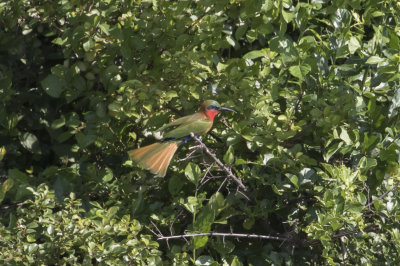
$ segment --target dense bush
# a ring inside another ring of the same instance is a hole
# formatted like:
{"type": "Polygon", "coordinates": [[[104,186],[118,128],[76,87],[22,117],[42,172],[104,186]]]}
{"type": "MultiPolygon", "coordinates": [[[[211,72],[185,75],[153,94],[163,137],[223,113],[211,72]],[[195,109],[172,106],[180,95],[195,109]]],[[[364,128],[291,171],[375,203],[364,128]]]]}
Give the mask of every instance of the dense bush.
{"type": "Polygon", "coordinates": [[[400,29],[400,4],[394,0],[379,1],[360,0],[350,1],[235,0],[177,1],[74,1],[4,0],[0,4],[0,259],[7,264],[88,265],[154,264],[241,265],[361,264],[370,265],[399,263],[400,236],[399,185],[400,29]],[[213,99],[239,112],[219,115],[211,133],[203,137],[203,141],[246,186],[244,190],[191,141],[180,149],[164,178],[156,178],[130,161],[125,154],[128,149],[153,142],[152,132],[172,119],[195,112],[202,100],[213,99]],[[183,238],[179,235],[202,235],[183,238]],[[225,234],[211,236],[204,233],[225,234]]]}

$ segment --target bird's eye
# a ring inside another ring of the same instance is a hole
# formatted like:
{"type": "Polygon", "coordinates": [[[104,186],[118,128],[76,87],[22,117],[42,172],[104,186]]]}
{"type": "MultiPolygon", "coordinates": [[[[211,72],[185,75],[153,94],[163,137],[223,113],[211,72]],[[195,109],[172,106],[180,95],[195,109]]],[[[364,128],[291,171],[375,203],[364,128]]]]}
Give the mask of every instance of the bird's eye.
{"type": "Polygon", "coordinates": [[[214,105],[211,105],[206,108],[209,110],[219,110],[219,108],[218,107],[214,105]]]}

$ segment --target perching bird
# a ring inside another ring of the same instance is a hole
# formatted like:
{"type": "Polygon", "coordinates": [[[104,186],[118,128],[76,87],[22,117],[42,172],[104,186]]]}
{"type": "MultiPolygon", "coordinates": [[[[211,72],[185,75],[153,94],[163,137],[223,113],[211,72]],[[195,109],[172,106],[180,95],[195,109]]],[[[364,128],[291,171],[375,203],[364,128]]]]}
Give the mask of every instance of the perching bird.
{"type": "Polygon", "coordinates": [[[234,110],[225,107],[221,107],[219,103],[213,100],[205,100],[201,106],[200,110],[196,113],[178,119],[158,129],[157,131],[163,131],[174,126],[175,128],[165,133],[162,140],[153,144],[136,149],[128,151],[130,159],[147,169],[157,176],[164,177],[171,160],[179,145],[182,145],[190,139],[190,133],[197,135],[201,135],[207,133],[212,127],[214,118],[220,111],[224,110],[234,112],[234,110]]]}

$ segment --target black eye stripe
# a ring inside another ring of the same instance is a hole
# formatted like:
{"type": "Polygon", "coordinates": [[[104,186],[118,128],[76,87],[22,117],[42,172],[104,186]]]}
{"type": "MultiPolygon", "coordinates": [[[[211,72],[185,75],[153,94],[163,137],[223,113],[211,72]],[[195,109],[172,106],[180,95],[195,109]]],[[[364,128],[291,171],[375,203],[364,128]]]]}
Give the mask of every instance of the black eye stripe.
{"type": "Polygon", "coordinates": [[[216,106],[212,105],[211,105],[207,107],[207,110],[212,110],[210,109],[218,110],[220,109],[216,106]]]}

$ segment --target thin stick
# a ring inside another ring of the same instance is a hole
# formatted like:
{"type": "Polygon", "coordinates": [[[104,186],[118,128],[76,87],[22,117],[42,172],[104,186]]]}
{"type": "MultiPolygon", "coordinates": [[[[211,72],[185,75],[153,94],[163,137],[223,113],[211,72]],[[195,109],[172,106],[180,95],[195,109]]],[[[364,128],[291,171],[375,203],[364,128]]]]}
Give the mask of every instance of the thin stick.
{"type": "Polygon", "coordinates": [[[209,233],[204,233],[188,234],[184,235],[164,236],[159,236],[158,239],[159,240],[182,239],[183,239],[200,236],[216,236],[229,237],[248,238],[252,238],[263,239],[281,241],[286,241],[290,239],[286,238],[280,237],[265,235],[248,234],[230,233],[225,233],[211,232],[209,233]]]}
{"type": "Polygon", "coordinates": [[[198,157],[199,156],[194,156],[192,157],[192,154],[196,152],[196,150],[194,150],[190,152],[185,156],[186,157],[175,161],[180,162],[185,161],[192,158],[198,157]]]}
{"type": "Polygon", "coordinates": [[[382,200],[385,196],[391,192],[393,192],[396,188],[400,186],[400,181],[398,181],[394,187],[387,191],[383,194],[377,199],[373,201],[372,201],[366,205],[366,207],[370,207],[374,202],[378,200],[378,201],[382,200]]]}
{"type": "Polygon", "coordinates": [[[235,181],[239,186],[241,188],[245,191],[247,191],[248,190],[246,186],[244,185],[240,179],[233,174],[231,169],[225,165],[217,158],[215,154],[213,154],[203,142],[196,136],[192,133],[190,133],[190,135],[198,144],[199,142],[200,147],[205,150],[206,153],[214,159],[214,160],[221,168],[227,175],[227,176],[235,181]]]}
{"type": "Polygon", "coordinates": [[[227,180],[227,178],[225,178],[219,187],[216,192],[219,192],[220,191],[227,180]]]}

